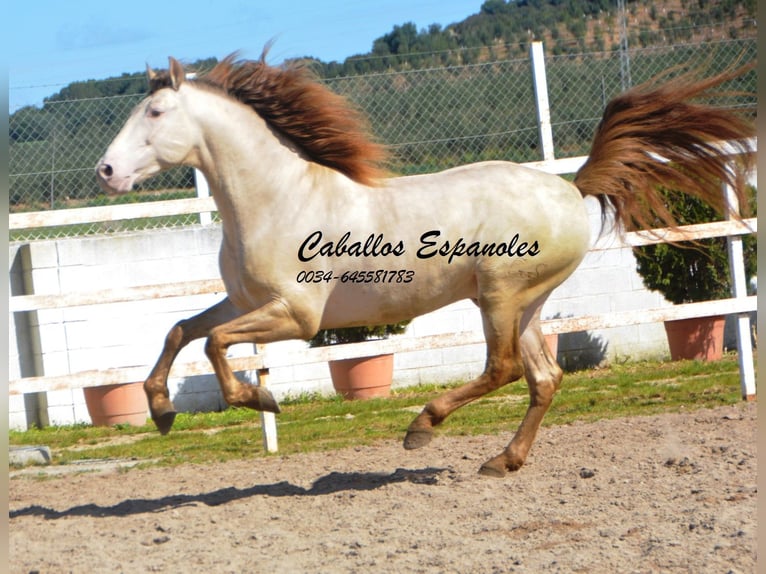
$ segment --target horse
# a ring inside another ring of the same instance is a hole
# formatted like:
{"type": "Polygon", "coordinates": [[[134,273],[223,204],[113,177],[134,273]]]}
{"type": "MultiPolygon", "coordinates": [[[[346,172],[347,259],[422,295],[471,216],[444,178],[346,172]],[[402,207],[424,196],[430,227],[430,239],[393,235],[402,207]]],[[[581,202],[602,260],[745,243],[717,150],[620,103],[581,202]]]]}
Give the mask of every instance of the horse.
{"type": "Polygon", "coordinates": [[[110,193],[130,191],[136,183],[179,164],[199,169],[207,179],[223,226],[219,264],[226,295],[222,302],[170,328],[159,357],[144,384],[153,421],[161,434],[169,433],[176,415],[167,387],[168,372],[179,351],[192,340],[206,337],[204,348],[228,404],[276,413],[281,409],[267,388],[238,381],[226,359],[227,347],[240,343],[264,344],[289,339],[309,339],[321,329],[402,322],[465,298],[473,301],[480,311],[486,344],[486,364],[480,376],[429,401],[407,428],[403,444],[407,450],[427,446],[439,424],[458,408],[525,376],[531,402],[509,445],[479,468],[482,475],[500,477],[523,466],[542,420],[564,375],[546,344],[540,325],[541,308],[552,291],[574,272],[590,247],[591,236],[584,198],[595,197],[620,230],[675,223],[671,205],[665,205],[657,186],[672,186],[725,211],[720,182],[729,183],[744,207],[743,174],[755,157],[748,139],[755,134],[752,122],[731,110],[698,100],[719,93],[718,86],[752,69],[754,63],[707,78],[678,73],[656,86],[650,82],[619,95],[608,103],[593,138],[590,156],[572,181],[507,161],[482,161],[430,174],[399,176],[389,173],[387,147],[374,140],[363,112],[322,84],[305,64],[268,65],[265,51],[257,61],[232,54],[195,79],[187,79],[183,65],[171,56],[167,71],[148,68],[149,93],[134,109],[95,167],[100,186],[110,193]],[[730,142],[728,154],[721,154],[720,141],[730,142]]]}

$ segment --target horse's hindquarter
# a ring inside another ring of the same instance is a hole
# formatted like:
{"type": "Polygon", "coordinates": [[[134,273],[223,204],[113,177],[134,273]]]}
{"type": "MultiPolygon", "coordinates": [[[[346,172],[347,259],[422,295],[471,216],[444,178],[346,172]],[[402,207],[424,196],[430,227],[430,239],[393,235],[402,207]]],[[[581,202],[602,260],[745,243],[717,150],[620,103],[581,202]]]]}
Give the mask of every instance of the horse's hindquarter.
{"type": "Polygon", "coordinates": [[[568,276],[580,262],[588,248],[589,228],[584,203],[578,189],[559,177],[506,162],[484,162],[429,175],[394,178],[380,189],[370,189],[370,206],[365,219],[345,221],[347,227],[325,228],[324,237],[337,240],[347,230],[353,230],[349,240],[378,246],[377,252],[371,249],[362,257],[351,256],[317,257],[327,267],[333,267],[335,279],[324,309],[322,327],[352,323],[392,322],[420,315],[461,299],[478,297],[480,288],[496,288],[508,292],[524,292],[537,285],[544,291],[551,290],[568,276]],[[389,245],[395,250],[386,254],[382,248],[389,245]]]}

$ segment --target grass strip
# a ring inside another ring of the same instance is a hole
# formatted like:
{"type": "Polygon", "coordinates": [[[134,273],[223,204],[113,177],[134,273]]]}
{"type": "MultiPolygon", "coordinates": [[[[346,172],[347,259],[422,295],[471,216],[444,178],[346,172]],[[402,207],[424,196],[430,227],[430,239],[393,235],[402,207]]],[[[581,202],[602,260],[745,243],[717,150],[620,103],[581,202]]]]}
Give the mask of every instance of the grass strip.
{"type": "MultiPolygon", "coordinates": [[[[575,421],[590,422],[603,419],[707,408],[741,402],[739,375],[736,355],[727,355],[723,360],[711,363],[692,361],[670,362],[634,362],[567,374],[542,425],[565,425],[575,421]]],[[[107,428],[81,424],[9,432],[10,445],[44,444],[51,448],[54,464],[66,464],[89,459],[133,459],[156,465],[171,466],[187,463],[207,464],[268,455],[263,448],[259,413],[246,409],[230,408],[222,412],[180,413],[170,434],[161,437],[150,423],[142,427],[119,426],[107,428]]],[[[282,414],[277,416],[280,455],[314,451],[327,451],[350,446],[369,445],[381,440],[403,438],[407,426],[424,404],[457,383],[446,385],[427,385],[395,389],[390,398],[346,402],[337,396],[303,395],[282,400],[282,414]]],[[[460,409],[439,427],[438,433],[449,436],[460,435],[507,434],[509,439],[526,411],[528,400],[525,382],[516,382],[460,409]]]]}

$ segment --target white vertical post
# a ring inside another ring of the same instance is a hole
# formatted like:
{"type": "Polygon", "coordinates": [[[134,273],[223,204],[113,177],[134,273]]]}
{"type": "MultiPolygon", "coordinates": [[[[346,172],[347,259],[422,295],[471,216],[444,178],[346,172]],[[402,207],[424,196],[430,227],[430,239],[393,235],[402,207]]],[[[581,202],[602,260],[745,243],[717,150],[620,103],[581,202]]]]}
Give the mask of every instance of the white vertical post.
{"type": "Polygon", "coordinates": [[[551,161],[555,159],[552,129],[550,115],[550,107],[547,86],[547,81],[544,58],[543,45],[541,41],[531,43],[530,50],[530,56],[531,62],[538,123],[539,137],[543,161],[551,161]]]}
{"type": "MultiPolygon", "coordinates": [[[[755,400],[756,394],[750,319],[748,313],[743,313],[736,316],[736,328],[738,359],[740,373],[741,391],[744,400],[755,400]]],[[[732,297],[747,297],[747,286],[744,262],[743,242],[742,236],[727,236],[727,242],[730,270],[732,281],[732,297]]],[[[739,206],[736,196],[729,185],[724,184],[723,191],[727,204],[727,218],[732,219],[734,213],[739,213],[739,206]]]]}
{"type": "MultiPolygon", "coordinates": [[[[269,453],[276,453],[278,450],[278,443],[275,413],[260,411],[260,417],[262,430],[264,450],[269,453]]],[[[257,370],[258,381],[258,385],[265,387],[268,385],[269,368],[263,368],[257,370]]],[[[256,344],[254,347],[255,352],[260,353],[263,347],[256,344]]]]}
{"type": "MultiPolygon", "coordinates": [[[[195,168],[194,173],[195,186],[198,198],[206,198],[210,196],[209,185],[203,173],[195,168]]],[[[211,212],[202,212],[199,214],[200,218],[200,224],[205,225],[209,225],[212,221],[212,216],[211,212]]]]}
{"type": "MultiPolygon", "coordinates": [[[[278,440],[275,414],[271,412],[260,411],[260,416],[262,429],[264,450],[269,453],[276,453],[278,450],[278,440]]],[[[259,380],[262,380],[268,376],[268,369],[261,369],[258,373],[259,380]]]]}

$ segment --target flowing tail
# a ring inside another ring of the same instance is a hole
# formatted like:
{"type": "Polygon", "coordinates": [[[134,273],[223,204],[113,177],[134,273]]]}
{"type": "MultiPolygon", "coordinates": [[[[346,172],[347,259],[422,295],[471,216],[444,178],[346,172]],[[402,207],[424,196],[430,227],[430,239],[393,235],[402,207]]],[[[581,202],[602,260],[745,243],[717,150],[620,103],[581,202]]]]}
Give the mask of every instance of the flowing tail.
{"type": "Polygon", "coordinates": [[[715,88],[752,70],[757,63],[753,62],[735,69],[706,79],[695,81],[693,73],[685,73],[654,89],[647,83],[629,90],[610,101],[595,134],[589,158],[577,173],[574,182],[584,196],[595,196],[601,204],[603,218],[609,210],[614,212],[616,224],[623,229],[631,230],[676,225],[676,218],[660,188],[678,190],[701,199],[723,214],[727,208],[721,187],[723,181],[731,185],[743,210],[747,209],[745,175],[755,162],[755,154],[751,141],[756,132],[754,124],[733,110],[693,101],[702,97],[709,102],[715,97],[732,96],[733,92],[714,92],[715,88]],[[721,145],[724,141],[728,144],[724,154],[721,145]]]}

